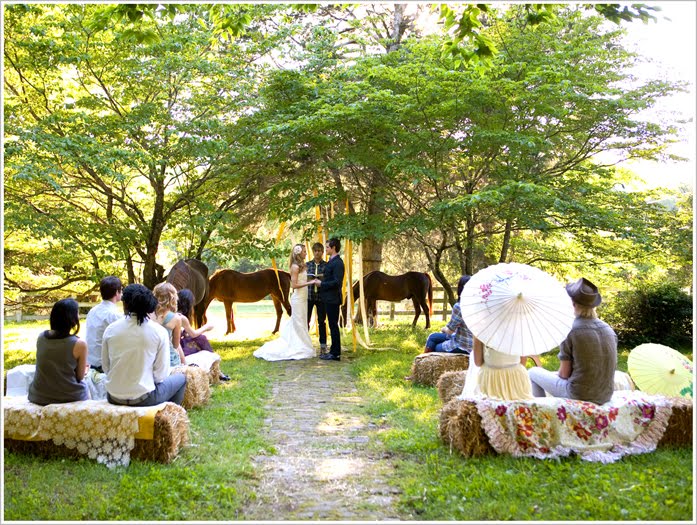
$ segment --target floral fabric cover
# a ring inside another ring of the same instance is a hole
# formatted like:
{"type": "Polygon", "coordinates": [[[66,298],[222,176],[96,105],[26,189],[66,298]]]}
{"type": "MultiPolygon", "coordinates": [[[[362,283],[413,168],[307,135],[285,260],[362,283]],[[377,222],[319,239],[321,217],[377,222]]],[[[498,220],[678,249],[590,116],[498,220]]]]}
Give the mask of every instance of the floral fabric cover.
{"type": "Polygon", "coordinates": [[[52,441],[57,445],[63,445],[111,468],[118,466],[128,466],[130,462],[130,452],[134,446],[136,437],[142,439],[153,439],[154,415],[167,405],[163,403],[152,407],[127,407],[112,405],[105,400],[91,400],[42,406],[29,402],[25,395],[20,397],[4,397],[2,401],[4,420],[4,437],[12,439],[38,441],[52,441]]]}
{"type": "Polygon", "coordinates": [[[602,405],[577,400],[549,397],[525,401],[506,401],[478,396],[471,398],[476,404],[485,431],[493,448],[499,453],[510,454],[517,457],[556,458],[576,453],[584,460],[611,463],[628,454],[652,452],[663,435],[672,411],[670,401],[665,397],[651,395],[637,391],[615,391],[610,401],[602,405]]]}

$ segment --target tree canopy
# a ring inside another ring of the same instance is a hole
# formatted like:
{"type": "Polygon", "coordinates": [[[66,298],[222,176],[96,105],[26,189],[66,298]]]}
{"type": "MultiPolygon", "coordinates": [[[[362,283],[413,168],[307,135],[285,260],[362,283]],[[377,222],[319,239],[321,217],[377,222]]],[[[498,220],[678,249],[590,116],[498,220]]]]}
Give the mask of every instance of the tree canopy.
{"type": "Polygon", "coordinates": [[[597,160],[597,154],[612,152],[618,159],[666,159],[666,146],[677,137],[677,122],[651,123],[641,119],[641,112],[683,86],[659,80],[639,83],[629,75],[628,68],[640,58],[621,48],[622,28],[602,25],[608,17],[648,19],[650,8],[637,3],[631,12],[612,10],[591,17],[588,6],[513,5],[503,10],[479,7],[471,31],[497,51],[475,65],[462,54],[443,52],[453,41],[449,33],[424,33],[401,7],[271,5],[166,6],[127,4],[117,5],[25,5],[5,6],[5,293],[63,290],[81,294],[110,272],[152,286],[162,279],[167,261],[162,251],[224,265],[236,258],[274,254],[275,225],[284,221],[302,239],[311,239],[319,228],[363,244],[364,267],[379,267],[383,242],[401,243],[421,250],[428,269],[448,289],[457,276],[499,261],[530,262],[559,274],[593,271],[609,282],[627,282],[639,274],[659,274],[686,284],[691,256],[691,194],[677,195],[666,206],[665,193],[626,191],[632,173],[597,160]],[[531,19],[531,13],[545,14],[543,23],[531,19]]]}

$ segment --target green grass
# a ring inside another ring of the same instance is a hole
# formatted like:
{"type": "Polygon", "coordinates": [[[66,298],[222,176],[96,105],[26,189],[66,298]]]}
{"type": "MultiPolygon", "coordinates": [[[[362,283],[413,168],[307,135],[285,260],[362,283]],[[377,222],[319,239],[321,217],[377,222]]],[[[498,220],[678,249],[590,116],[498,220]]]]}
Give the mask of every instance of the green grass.
{"type": "MultiPolygon", "coordinates": [[[[377,426],[373,439],[366,445],[379,454],[391,456],[397,467],[391,483],[401,489],[400,509],[403,520],[535,520],[552,521],[585,520],[692,520],[693,511],[692,448],[660,449],[650,454],[631,456],[609,465],[585,462],[575,457],[545,461],[496,456],[467,459],[446,447],[438,438],[439,399],[435,388],[415,386],[403,379],[409,373],[413,357],[420,352],[428,332],[419,327],[413,331],[407,321],[385,322],[370,334],[373,348],[347,352],[360,396],[365,400],[358,409],[377,426]]],[[[209,405],[189,411],[193,446],[184,449],[171,465],[133,461],[129,467],[110,470],[88,459],[47,459],[5,452],[4,518],[8,520],[241,520],[240,511],[253,496],[257,473],[250,459],[256,454],[274,451],[263,432],[264,408],[274,378],[265,364],[250,355],[265,339],[238,341],[212,341],[223,360],[222,368],[233,380],[215,387],[209,405]]],[[[5,325],[4,369],[33,360],[33,336],[46,322],[5,325]]],[[[543,365],[552,370],[558,366],[554,351],[543,355],[543,365]]],[[[626,371],[627,350],[620,352],[619,368],[626,371]]],[[[433,331],[445,323],[434,322],[433,331]]],[[[344,339],[345,346],[351,347],[350,338],[344,339]]]]}
{"type": "MultiPolygon", "coordinates": [[[[260,340],[233,344],[217,341],[213,343],[223,359],[222,369],[231,377],[231,381],[214,387],[209,405],[189,411],[192,446],[188,447],[169,465],[138,461],[133,461],[129,467],[112,470],[87,459],[43,458],[5,452],[4,518],[10,520],[234,520],[245,501],[254,497],[254,471],[250,457],[272,449],[261,433],[264,415],[262,400],[269,394],[269,379],[263,368],[249,354],[261,344],[260,340]]],[[[19,350],[8,352],[13,362],[19,350]]],[[[5,368],[9,366],[6,353],[5,368]]]]}
{"type": "MultiPolygon", "coordinates": [[[[420,352],[426,332],[384,322],[382,328],[372,332],[371,339],[375,346],[399,349],[386,352],[359,351],[360,358],[352,364],[360,392],[370,400],[365,410],[381,428],[378,440],[396,460],[399,468],[393,482],[403,490],[402,510],[417,520],[691,520],[693,511],[692,466],[692,449],[660,449],[650,454],[631,456],[609,465],[585,462],[576,457],[553,460],[518,459],[507,456],[489,456],[467,459],[455,451],[451,452],[437,439],[439,402],[435,388],[411,386],[402,379],[408,373],[415,354],[420,352]]],[[[542,355],[544,367],[554,370],[559,367],[555,351],[542,355]]],[[[619,369],[626,371],[627,349],[619,354],[619,369]]],[[[436,330],[444,323],[433,323],[436,330]]]]}

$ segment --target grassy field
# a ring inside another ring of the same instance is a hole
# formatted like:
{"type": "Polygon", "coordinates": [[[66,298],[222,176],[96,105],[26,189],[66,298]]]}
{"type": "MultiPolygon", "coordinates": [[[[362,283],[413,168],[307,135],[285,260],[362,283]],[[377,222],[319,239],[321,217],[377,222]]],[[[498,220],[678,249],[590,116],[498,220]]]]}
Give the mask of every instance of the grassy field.
{"type": "MultiPolygon", "coordinates": [[[[437,429],[440,404],[436,390],[404,382],[414,356],[420,352],[428,332],[412,328],[404,321],[384,324],[371,332],[372,350],[358,349],[348,364],[363,400],[361,409],[378,430],[368,446],[391,457],[398,467],[391,483],[401,489],[400,511],[403,520],[541,520],[545,521],[604,520],[676,521],[693,519],[693,448],[659,449],[655,453],[627,457],[611,465],[583,462],[577,457],[545,461],[497,456],[466,459],[439,442],[437,429]]],[[[129,467],[111,470],[86,459],[45,459],[5,452],[4,473],[4,520],[239,520],[246,501],[253,499],[257,474],[250,459],[261,451],[274,452],[263,432],[264,404],[279,368],[253,358],[250,354],[269,337],[273,322],[268,319],[250,320],[239,317],[238,327],[251,327],[246,334],[215,338],[212,343],[223,359],[222,368],[233,380],[214,388],[209,406],[190,410],[192,444],[170,465],[134,461],[129,467]],[[260,336],[251,337],[254,328],[260,336]]],[[[33,339],[46,322],[4,326],[4,369],[33,360],[33,339]]],[[[558,367],[554,351],[543,356],[544,365],[551,369],[558,367]]],[[[626,370],[627,351],[621,351],[619,369],[626,370]]],[[[436,322],[432,328],[439,329],[443,322],[436,322]]]]}

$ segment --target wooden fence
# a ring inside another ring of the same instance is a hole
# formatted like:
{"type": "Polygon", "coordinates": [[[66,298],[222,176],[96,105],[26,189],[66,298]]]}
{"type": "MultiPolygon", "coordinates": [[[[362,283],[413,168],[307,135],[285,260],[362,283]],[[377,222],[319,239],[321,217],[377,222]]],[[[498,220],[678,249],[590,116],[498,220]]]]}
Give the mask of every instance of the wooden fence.
{"type": "MultiPolygon", "coordinates": [[[[20,322],[30,320],[45,320],[49,319],[51,309],[54,303],[41,303],[30,305],[24,309],[20,306],[4,306],[3,311],[5,320],[20,322]]],[[[89,310],[100,303],[84,302],[79,302],[79,314],[80,318],[84,318],[89,310]]]]}
{"type": "MultiPolygon", "coordinates": [[[[395,316],[414,316],[413,302],[410,300],[405,300],[397,303],[382,301],[378,301],[378,317],[389,316],[389,320],[394,320],[395,316]]],[[[437,287],[433,286],[433,317],[440,315],[444,321],[448,320],[452,308],[442,287],[437,287]]],[[[358,308],[358,302],[355,307],[358,308]]]]}

